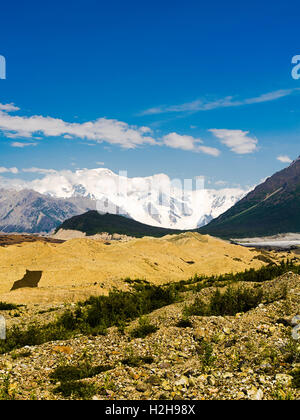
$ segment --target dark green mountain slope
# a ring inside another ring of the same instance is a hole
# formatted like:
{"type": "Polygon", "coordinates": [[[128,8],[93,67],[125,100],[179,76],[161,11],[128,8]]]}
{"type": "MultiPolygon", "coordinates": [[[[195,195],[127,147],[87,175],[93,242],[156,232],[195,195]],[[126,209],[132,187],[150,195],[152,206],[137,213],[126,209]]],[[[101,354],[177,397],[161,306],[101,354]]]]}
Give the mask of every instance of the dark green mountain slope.
{"type": "Polygon", "coordinates": [[[142,237],[146,236],[161,237],[170,234],[182,233],[183,231],[166,229],[143,224],[123,216],[110,214],[101,214],[96,211],[90,211],[82,215],[73,217],[65,221],[57,230],[62,229],[76,230],[87,233],[88,236],[104,232],[111,234],[116,233],[136,237],[142,237]]]}
{"type": "Polygon", "coordinates": [[[268,178],[265,182],[259,185],[251,192],[229,210],[198,231],[204,235],[207,233],[216,236],[227,238],[262,236],[272,235],[280,233],[295,232],[300,232],[300,157],[290,165],[290,166],[268,178]]]}

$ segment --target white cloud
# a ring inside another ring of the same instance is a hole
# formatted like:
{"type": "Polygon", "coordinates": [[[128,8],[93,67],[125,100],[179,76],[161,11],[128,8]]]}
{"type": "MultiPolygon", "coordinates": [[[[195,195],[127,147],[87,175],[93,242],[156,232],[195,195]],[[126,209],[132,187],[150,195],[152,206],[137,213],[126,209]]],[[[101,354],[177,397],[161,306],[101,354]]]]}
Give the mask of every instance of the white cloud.
{"type": "MultiPolygon", "coordinates": [[[[11,105],[1,105],[0,112],[0,129],[7,137],[14,138],[31,138],[35,135],[41,135],[49,137],[63,136],[70,139],[75,138],[83,139],[100,143],[103,142],[119,145],[124,148],[130,149],[145,144],[156,144],[156,141],[150,136],[151,130],[147,127],[137,127],[117,120],[102,118],[84,123],[72,123],[66,122],[60,119],[35,115],[29,117],[23,116],[13,116],[8,113],[19,109],[11,105]]],[[[12,144],[13,147],[25,147],[25,143],[19,143],[17,142],[12,144]]]]}
{"type": "Polygon", "coordinates": [[[223,180],[219,180],[214,183],[216,186],[224,186],[228,184],[228,182],[223,180]]]}
{"type": "Polygon", "coordinates": [[[18,172],[19,172],[17,168],[15,167],[10,168],[0,167],[0,173],[7,173],[18,174],[18,172]]]}
{"type": "Polygon", "coordinates": [[[182,104],[169,106],[161,106],[148,109],[140,113],[140,115],[151,115],[165,113],[170,113],[193,112],[213,110],[218,108],[233,107],[260,103],[272,101],[291,95],[295,92],[300,90],[298,87],[294,89],[283,89],[263,94],[256,97],[237,100],[233,96],[229,96],[222,98],[214,100],[206,99],[200,99],[190,102],[182,104]]]}
{"type": "Polygon", "coordinates": [[[45,169],[33,167],[31,168],[23,168],[22,171],[26,173],[32,173],[49,174],[55,174],[57,171],[53,169],[45,169]]]}
{"type": "Polygon", "coordinates": [[[18,111],[19,109],[19,108],[15,106],[15,105],[11,103],[12,104],[1,104],[0,102],[0,111],[11,112],[18,111]]]}
{"type": "Polygon", "coordinates": [[[25,143],[17,142],[13,142],[12,144],[11,142],[11,147],[20,148],[30,147],[37,146],[37,143],[25,143]]]}
{"type": "MultiPolygon", "coordinates": [[[[36,135],[41,135],[45,137],[54,137],[61,136],[67,139],[75,139],[88,140],[85,145],[94,145],[89,142],[101,143],[104,142],[111,144],[119,145],[124,148],[131,149],[145,144],[154,145],[161,145],[161,141],[157,141],[152,135],[152,130],[148,127],[143,126],[139,127],[116,120],[103,118],[84,123],[72,123],[66,122],[60,119],[36,115],[28,117],[24,116],[12,116],[9,112],[19,110],[12,104],[8,105],[3,105],[0,109],[0,132],[2,131],[6,137],[10,138],[37,139],[36,135]]],[[[194,152],[201,152],[213,156],[217,156],[221,153],[218,149],[203,145],[203,140],[186,135],[180,135],[176,133],[169,133],[162,138],[163,144],[169,147],[194,152]]],[[[21,148],[38,145],[37,143],[21,142],[16,141],[10,144],[12,147],[21,148]]]]}
{"type": "Polygon", "coordinates": [[[195,144],[198,142],[203,142],[199,139],[195,139],[194,137],[186,135],[180,135],[174,132],[163,137],[163,143],[169,147],[192,151],[195,150],[196,146],[195,144]]]}
{"type": "Polygon", "coordinates": [[[237,154],[245,154],[252,153],[256,151],[258,142],[256,138],[248,136],[249,131],[236,130],[220,129],[211,129],[207,131],[209,131],[216,137],[233,152],[237,154]]]}
{"type": "Polygon", "coordinates": [[[292,159],[290,158],[286,155],[281,155],[277,157],[277,160],[283,163],[292,163],[292,159]]]}
{"type": "Polygon", "coordinates": [[[172,148],[179,149],[187,151],[200,152],[210,155],[215,156],[219,156],[220,152],[218,149],[202,145],[204,143],[201,139],[186,135],[180,135],[174,132],[166,135],[162,138],[163,144],[167,146],[172,148]]]}

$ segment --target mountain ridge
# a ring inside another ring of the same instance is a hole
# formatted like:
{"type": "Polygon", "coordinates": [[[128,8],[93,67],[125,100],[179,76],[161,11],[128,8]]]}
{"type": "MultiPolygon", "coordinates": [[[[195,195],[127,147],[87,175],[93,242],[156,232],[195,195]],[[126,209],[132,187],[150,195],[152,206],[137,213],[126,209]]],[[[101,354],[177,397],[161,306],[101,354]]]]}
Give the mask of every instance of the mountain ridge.
{"type": "Polygon", "coordinates": [[[193,189],[192,180],[188,180],[191,185],[189,188],[184,188],[185,184],[179,180],[171,180],[166,174],[158,174],[151,176],[129,178],[125,172],[117,174],[108,169],[102,168],[95,169],[82,169],[74,171],[56,171],[44,174],[42,178],[38,178],[31,181],[19,181],[12,184],[14,188],[20,189],[29,188],[51,198],[77,199],[82,198],[96,201],[98,210],[103,213],[122,214],[147,225],[179,230],[193,229],[202,226],[221,214],[233,205],[246,194],[245,190],[238,188],[226,188],[218,190],[210,189],[204,189],[203,180],[196,180],[196,188],[193,189]]]}
{"type": "Polygon", "coordinates": [[[95,208],[95,204],[91,201],[86,199],[71,199],[67,200],[48,197],[30,189],[26,189],[19,191],[8,189],[0,189],[0,231],[6,233],[48,233],[55,229],[57,225],[61,223],[66,219],[77,214],[84,212],[89,209],[95,208]]]}
{"type": "Polygon", "coordinates": [[[223,214],[211,222],[206,226],[199,229],[200,233],[209,233],[216,236],[233,238],[238,237],[264,236],[292,232],[296,233],[300,231],[300,157],[295,160],[287,167],[269,177],[250,192],[241,200],[223,214]]]}
{"type": "Polygon", "coordinates": [[[55,232],[71,230],[82,232],[89,236],[105,233],[107,233],[111,235],[116,234],[139,238],[147,236],[160,237],[170,234],[177,234],[182,233],[185,231],[161,228],[147,225],[121,215],[105,214],[100,214],[99,212],[91,210],[81,215],[73,217],[63,222],[56,230],[55,232]]]}

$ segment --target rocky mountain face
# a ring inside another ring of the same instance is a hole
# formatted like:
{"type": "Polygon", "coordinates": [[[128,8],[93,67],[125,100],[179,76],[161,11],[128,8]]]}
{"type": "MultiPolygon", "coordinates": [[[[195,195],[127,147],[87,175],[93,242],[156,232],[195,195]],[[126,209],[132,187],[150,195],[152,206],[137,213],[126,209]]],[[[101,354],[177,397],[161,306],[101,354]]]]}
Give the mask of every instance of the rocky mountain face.
{"type": "Polygon", "coordinates": [[[42,233],[50,232],[65,220],[71,217],[82,213],[90,209],[95,208],[95,203],[87,199],[77,199],[75,198],[67,200],[63,199],[58,199],[40,194],[32,190],[23,190],[19,191],[0,189],[0,231],[8,233],[13,232],[42,233]]]}
{"type": "Polygon", "coordinates": [[[44,177],[30,182],[29,187],[40,193],[56,198],[82,198],[96,200],[99,212],[123,215],[145,224],[163,228],[187,230],[196,228],[204,225],[227,210],[243,197],[247,192],[239,188],[217,190],[209,189],[204,189],[200,182],[196,189],[184,188],[178,183],[173,183],[167,175],[161,174],[143,178],[129,178],[121,173],[118,175],[107,169],[100,168],[88,170],[66,171],[50,173],[44,177]]]}
{"type": "Polygon", "coordinates": [[[273,235],[280,233],[300,232],[300,158],[298,158],[288,167],[272,176],[258,186],[230,209],[201,229],[201,233],[208,233],[219,236],[235,238],[240,237],[247,237],[273,235]]]}

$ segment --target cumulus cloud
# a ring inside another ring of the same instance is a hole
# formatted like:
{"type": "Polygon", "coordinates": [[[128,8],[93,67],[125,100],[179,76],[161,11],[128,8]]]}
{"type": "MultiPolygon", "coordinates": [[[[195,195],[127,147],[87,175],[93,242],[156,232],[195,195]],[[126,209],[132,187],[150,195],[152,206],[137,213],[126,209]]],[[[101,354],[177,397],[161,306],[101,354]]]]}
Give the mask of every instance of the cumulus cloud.
{"type": "Polygon", "coordinates": [[[277,160],[283,163],[292,163],[292,159],[289,156],[285,155],[281,155],[277,157],[277,160]]]}
{"type": "Polygon", "coordinates": [[[249,131],[236,130],[220,129],[210,129],[209,131],[216,137],[233,152],[237,154],[247,154],[255,152],[257,149],[258,142],[256,138],[249,136],[249,131]]]}
{"type": "Polygon", "coordinates": [[[11,103],[12,104],[1,104],[0,102],[0,111],[11,112],[18,111],[19,109],[19,108],[15,106],[15,105],[11,103]]]}
{"type": "MultiPolygon", "coordinates": [[[[127,149],[132,149],[144,144],[153,145],[159,145],[163,144],[169,147],[194,152],[201,152],[213,156],[217,156],[221,153],[218,149],[204,145],[202,140],[188,135],[180,135],[176,133],[169,133],[159,140],[155,139],[152,134],[150,127],[130,125],[124,122],[113,119],[102,118],[84,123],[74,123],[66,122],[61,119],[37,115],[31,116],[21,116],[11,115],[11,112],[19,110],[13,104],[3,105],[0,104],[0,129],[7,138],[37,139],[36,136],[53,137],[61,136],[70,140],[74,139],[87,140],[86,144],[91,146],[91,141],[98,143],[104,142],[117,145],[127,149]]],[[[21,142],[16,141],[11,143],[11,147],[21,148],[38,145],[34,142],[21,142]]]]}
{"type": "MultiPolygon", "coordinates": [[[[208,146],[203,143],[202,139],[187,135],[182,135],[172,132],[165,135],[161,138],[155,137],[150,127],[131,125],[115,119],[100,118],[96,120],[82,123],[67,122],[61,119],[38,115],[28,116],[13,115],[12,112],[20,110],[13,104],[0,105],[0,130],[7,138],[16,139],[10,145],[16,148],[23,148],[33,146],[38,146],[36,140],[43,140],[43,138],[62,137],[69,140],[76,139],[82,141],[87,145],[105,142],[111,145],[117,145],[127,149],[132,149],[144,145],[148,145],[157,146],[164,145],[171,148],[200,153],[216,157],[220,155],[220,149],[208,146]],[[19,139],[23,141],[16,141],[19,139]]],[[[249,136],[249,132],[240,130],[212,129],[210,131],[224,144],[233,152],[239,154],[253,153],[257,148],[257,139],[249,136]]],[[[268,94],[258,98],[253,98],[247,101],[260,101],[269,100],[284,94],[277,92],[278,93],[268,94]]],[[[195,106],[200,106],[196,104],[182,107],[185,109],[191,109],[195,106]]],[[[226,98],[225,102],[231,101],[231,98],[226,98]]],[[[207,108],[213,104],[206,104],[207,108]]]]}
{"type": "Polygon", "coordinates": [[[19,171],[18,170],[16,167],[8,168],[4,167],[0,167],[0,174],[3,173],[7,173],[18,174],[19,171]]]}
{"type": "MultiPolygon", "coordinates": [[[[66,122],[61,119],[37,115],[29,116],[31,117],[10,115],[10,112],[18,110],[13,104],[8,105],[1,105],[0,112],[0,129],[7,137],[14,138],[31,138],[35,135],[42,135],[48,137],[52,137],[63,136],[70,139],[76,138],[81,139],[98,142],[99,143],[106,142],[111,144],[115,144],[127,149],[134,148],[140,145],[147,144],[157,144],[151,134],[151,130],[147,127],[139,127],[127,124],[127,123],[112,119],[100,118],[94,121],[90,121],[85,123],[72,123],[66,122]]],[[[13,147],[24,147],[30,143],[14,143],[13,147]]]]}
{"type": "Polygon", "coordinates": [[[162,138],[163,144],[167,146],[172,148],[179,149],[187,151],[200,152],[210,155],[215,156],[219,156],[220,152],[218,149],[206,146],[203,145],[203,141],[201,139],[186,135],[180,135],[174,132],[166,135],[162,138]]]}
{"type": "Polygon", "coordinates": [[[139,114],[142,115],[150,115],[166,113],[174,113],[191,112],[206,111],[221,108],[230,107],[234,107],[254,104],[272,101],[291,95],[295,92],[300,90],[298,87],[294,89],[283,89],[263,94],[256,97],[241,99],[242,100],[234,99],[233,95],[222,98],[214,100],[204,99],[198,99],[194,101],[177,105],[167,106],[160,106],[151,108],[144,111],[139,114]]]}

